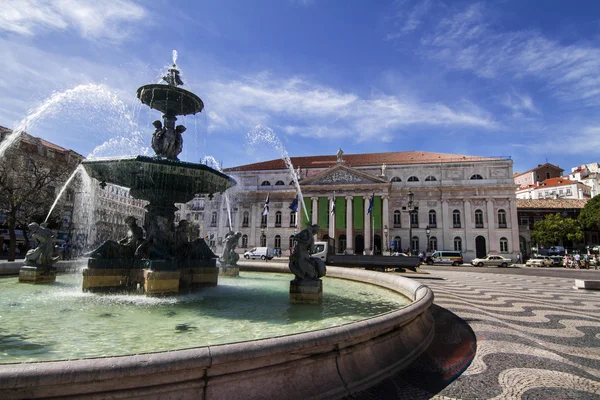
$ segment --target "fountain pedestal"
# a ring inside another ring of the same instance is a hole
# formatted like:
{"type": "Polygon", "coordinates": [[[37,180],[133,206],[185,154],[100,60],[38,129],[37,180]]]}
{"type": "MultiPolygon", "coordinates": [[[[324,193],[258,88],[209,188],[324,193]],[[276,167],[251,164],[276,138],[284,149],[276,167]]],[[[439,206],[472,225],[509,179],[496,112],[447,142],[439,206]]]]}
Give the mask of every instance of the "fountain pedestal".
{"type": "Polygon", "coordinates": [[[302,280],[301,281],[293,280],[290,283],[290,303],[299,304],[321,304],[323,295],[322,288],[322,280],[302,280]]]}
{"type": "Polygon", "coordinates": [[[43,283],[52,283],[56,281],[56,268],[51,266],[22,266],[19,272],[19,282],[26,283],[32,283],[36,284],[43,283]]]}
{"type": "Polygon", "coordinates": [[[179,294],[180,271],[157,271],[144,269],[143,273],[144,283],[144,290],[147,296],[161,296],[175,294],[179,294]]]}
{"type": "Polygon", "coordinates": [[[221,266],[219,269],[219,275],[227,276],[232,277],[238,277],[239,275],[239,267],[237,266],[221,266]]]}

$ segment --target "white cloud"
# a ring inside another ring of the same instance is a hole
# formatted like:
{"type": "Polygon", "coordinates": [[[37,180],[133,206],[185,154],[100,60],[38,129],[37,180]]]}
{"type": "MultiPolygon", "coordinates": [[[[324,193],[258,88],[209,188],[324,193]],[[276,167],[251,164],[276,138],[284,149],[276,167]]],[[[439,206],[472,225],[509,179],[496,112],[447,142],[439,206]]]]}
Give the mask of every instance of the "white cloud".
{"type": "Polygon", "coordinates": [[[597,105],[600,101],[600,48],[589,45],[571,44],[567,45],[544,37],[540,32],[529,30],[501,31],[488,24],[488,14],[482,4],[474,4],[462,11],[442,19],[435,24],[432,34],[425,34],[421,41],[424,54],[446,66],[456,69],[472,71],[480,77],[492,79],[533,79],[543,82],[543,90],[555,98],[564,101],[579,101],[589,105],[597,105]]]}
{"type": "Polygon", "coordinates": [[[53,30],[66,30],[72,28],[78,30],[83,37],[96,39],[100,38],[112,40],[119,40],[127,36],[128,28],[131,22],[138,21],[145,17],[147,13],[142,7],[130,0],[4,0],[0,10],[0,29],[22,35],[34,36],[44,31],[53,30]]]}
{"type": "Polygon", "coordinates": [[[424,103],[405,98],[378,94],[365,99],[353,93],[344,93],[329,87],[315,84],[300,78],[280,79],[274,78],[266,73],[249,79],[224,82],[216,80],[210,84],[208,98],[213,110],[221,119],[211,118],[214,129],[230,127],[236,125],[241,128],[261,124],[276,126],[286,133],[309,137],[329,138],[352,136],[358,143],[374,138],[385,141],[391,140],[403,127],[420,125],[429,126],[452,125],[487,129],[496,127],[496,123],[489,114],[472,103],[461,101],[455,105],[424,103]]]}
{"type": "Polygon", "coordinates": [[[396,39],[412,32],[416,30],[423,25],[425,19],[433,6],[432,0],[424,0],[416,3],[414,6],[410,7],[407,1],[401,1],[396,3],[397,11],[393,18],[394,20],[394,32],[386,35],[385,40],[391,40],[396,39]]]}

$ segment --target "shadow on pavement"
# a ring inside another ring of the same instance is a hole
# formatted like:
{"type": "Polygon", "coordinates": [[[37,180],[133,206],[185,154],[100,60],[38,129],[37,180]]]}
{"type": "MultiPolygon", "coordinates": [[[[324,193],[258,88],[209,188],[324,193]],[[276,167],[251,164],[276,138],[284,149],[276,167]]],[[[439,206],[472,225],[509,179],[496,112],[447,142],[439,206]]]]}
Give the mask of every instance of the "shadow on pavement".
{"type": "Polygon", "coordinates": [[[444,389],[464,372],[474,358],[477,349],[476,336],[468,323],[451,312],[434,304],[430,307],[435,323],[435,336],[427,350],[413,363],[406,369],[397,373],[369,389],[359,392],[345,399],[429,399],[444,389]]]}

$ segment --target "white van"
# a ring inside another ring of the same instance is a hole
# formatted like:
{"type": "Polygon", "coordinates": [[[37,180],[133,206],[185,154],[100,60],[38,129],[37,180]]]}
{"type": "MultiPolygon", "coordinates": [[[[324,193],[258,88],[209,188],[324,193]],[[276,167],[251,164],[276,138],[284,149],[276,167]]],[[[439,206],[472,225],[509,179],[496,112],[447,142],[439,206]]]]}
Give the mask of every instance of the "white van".
{"type": "Polygon", "coordinates": [[[273,257],[273,248],[265,247],[255,247],[257,248],[253,248],[246,252],[243,255],[245,259],[256,259],[258,258],[262,260],[271,260],[273,257]]]}

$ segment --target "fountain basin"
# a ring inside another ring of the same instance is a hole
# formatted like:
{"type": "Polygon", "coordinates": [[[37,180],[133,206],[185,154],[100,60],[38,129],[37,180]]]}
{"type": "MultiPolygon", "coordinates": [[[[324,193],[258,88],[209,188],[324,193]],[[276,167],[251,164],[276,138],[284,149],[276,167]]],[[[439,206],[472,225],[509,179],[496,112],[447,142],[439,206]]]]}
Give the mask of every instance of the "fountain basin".
{"type": "Polygon", "coordinates": [[[152,202],[161,202],[165,196],[171,203],[184,203],[190,201],[196,193],[213,193],[222,192],[235,185],[236,181],[228,176],[205,165],[179,161],[160,157],[138,156],[102,158],[83,161],[82,163],[89,176],[103,182],[108,182],[131,189],[131,193],[134,198],[146,200],[152,202]]]}
{"type": "MultiPolygon", "coordinates": [[[[356,322],[325,329],[273,338],[159,353],[80,360],[6,365],[0,366],[0,397],[7,399],[82,396],[89,398],[194,398],[216,399],[255,398],[338,398],[369,387],[411,363],[427,348],[434,335],[433,320],[429,312],[433,299],[433,292],[425,286],[405,278],[368,271],[329,267],[327,276],[368,283],[387,288],[408,297],[413,302],[401,309],[356,322]]],[[[268,266],[268,272],[288,273],[287,266],[268,266]]]]}
{"type": "Polygon", "coordinates": [[[166,115],[174,116],[195,114],[202,111],[204,104],[202,100],[196,95],[184,89],[172,85],[158,84],[148,84],[137,89],[137,96],[141,102],[147,105],[151,108],[155,109],[166,115]]]}

